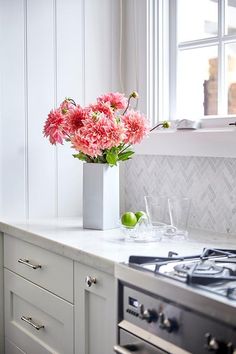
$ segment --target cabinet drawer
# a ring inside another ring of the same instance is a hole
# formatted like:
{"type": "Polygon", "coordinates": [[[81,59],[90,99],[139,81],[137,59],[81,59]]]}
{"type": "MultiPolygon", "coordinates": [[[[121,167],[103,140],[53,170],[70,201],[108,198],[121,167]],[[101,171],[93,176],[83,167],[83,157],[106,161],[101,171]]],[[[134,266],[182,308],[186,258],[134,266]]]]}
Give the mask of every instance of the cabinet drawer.
{"type": "Polygon", "coordinates": [[[5,269],[4,273],[5,289],[5,333],[6,337],[24,352],[28,354],[49,354],[56,353],[73,354],[73,305],[58,297],[35,285],[23,278],[10,271],[5,269]]]}
{"type": "Polygon", "coordinates": [[[27,279],[40,286],[73,303],[73,261],[69,259],[46,250],[31,244],[17,239],[11,236],[4,234],[4,266],[27,279]]]}

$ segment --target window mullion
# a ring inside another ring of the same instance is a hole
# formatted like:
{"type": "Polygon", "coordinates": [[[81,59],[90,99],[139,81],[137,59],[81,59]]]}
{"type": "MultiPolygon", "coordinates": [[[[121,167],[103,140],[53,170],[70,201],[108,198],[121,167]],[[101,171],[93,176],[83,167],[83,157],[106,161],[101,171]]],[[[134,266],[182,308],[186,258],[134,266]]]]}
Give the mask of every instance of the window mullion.
{"type": "Polygon", "coordinates": [[[154,72],[155,80],[154,93],[154,97],[156,97],[154,109],[154,122],[157,123],[160,119],[160,115],[162,111],[162,98],[160,88],[161,83],[162,79],[162,72],[160,68],[162,67],[161,56],[161,46],[159,28],[160,30],[160,23],[162,23],[162,18],[161,14],[159,10],[161,5],[159,4],[163,1],[162,0],[156,1],[154,1],[154,14],[155,18],[159,18],[159,21],[154,20],[154,39],[155,37],[154,46],[154,52],[155,58],[159,58],[155,61],[154,72]]]}
{"type": "Polygon", "coordinates": [[[227,112],[227,103],[225,79],[225,46],[223,40],[224,35],[225,31],[225,0],[219,0],[218,15],[218,33],[219,37],[218,54],[218,115],[224,116],[227,112]]]}
{"type": "Polygon", "coordinates": [[[169,52],[169,73],[170,71],[169,80],[169,89],[170,105],[170,109],[169,116],[170,114],[170,119],[173,120],[177,119],[176,115],[177,113],[177,79],[178,57],[178,49],[177,45],[178,41],[177,34],[177,1],[171,0],[170,0],[169,5],[170,3],[169,10],[169,29],[170,27],[169,36],[169,41],[170,45],[169,52]]]}
{"type": "Polygon", "coordinates": [[[158,40],[156,48],[156,57],[158,57],[158,61],[159,65],[156,69],[158,78],[159,78],[158,84],[156,87],[156,95],[158,96],[158,100],[159,104],[156,108],[156,113],[159,121],[169,119],[169,45],[167,45],[169,42],[169,23],[168,14],[169,6],[168,1],[164,0],[160,0],[156,3],[156,7],[155,11],[160,20],[156,22],[157,26],[155,30],[158,40]]]}
{"type": "Polygon", "coordinates": [[[163,18],[161,31],[162,31],[161,35],[162,39],[162,67],[158,69],[162,71],[163,78],[162,81],[162,116],[162,120],[169,120],[170,118],[170,108],[169,85],[169,77],[170,79],[169,70],[169,63],[170,59],[169,52],[170,43],[169,42],[169,20],[170,22],[169,15],[169,1],[163,0],[162,1],[162,18],[163,18]]]}
{"type": "Polygon", "coordinates": [[[147,33],[148,31],[147,50],[148,55],[147,60],[148,64],[147,69],[147,85],[148,95],[147,114],[153,125],[159,121],[169,119],[169,63],[169,57],[168,46],[165,44],[169,41],[168,20],[168,1],[164,0],[151,0],[147,2],[147,33]]]}
{"type": "Polygon", "coordinates": [[[147,42],[147,95],[148,99],[147,108],[147,115],[149,118],[151,122],[151,124],[155,124],[155,99],[156,101],[155,92],[155,80],[157,79],[154,74],[155,70],[154,71],[155,65],[155,50],[154,52],[155,44],[154,25],[156,18],[155,20],[154,11],[154,0],[150,1],[147,2],[147,31],[148,35],[147,42]]]}

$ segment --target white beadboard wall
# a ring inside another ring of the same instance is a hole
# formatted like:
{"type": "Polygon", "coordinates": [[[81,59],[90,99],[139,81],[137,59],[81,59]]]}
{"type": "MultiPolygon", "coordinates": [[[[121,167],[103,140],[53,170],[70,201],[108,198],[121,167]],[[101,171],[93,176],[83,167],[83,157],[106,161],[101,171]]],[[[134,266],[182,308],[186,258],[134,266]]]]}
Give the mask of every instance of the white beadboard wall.
{"type": "Polygon", "coordinates": [[[0,90],[0,215],[7,217],[27,218],[65,216],[74,216],[82,214],[82,163],[71,156],[73,151],[68,146],[52,147],[42,134],[44,122],[50,109],[56,106],[67,96],[72,97],[83,105],[92,102],[98,95],[113,90],[119,90],[120,64],[119,60],[120,30],[120,0],[0,0],[0,73],[1,77],[0,90]]]}

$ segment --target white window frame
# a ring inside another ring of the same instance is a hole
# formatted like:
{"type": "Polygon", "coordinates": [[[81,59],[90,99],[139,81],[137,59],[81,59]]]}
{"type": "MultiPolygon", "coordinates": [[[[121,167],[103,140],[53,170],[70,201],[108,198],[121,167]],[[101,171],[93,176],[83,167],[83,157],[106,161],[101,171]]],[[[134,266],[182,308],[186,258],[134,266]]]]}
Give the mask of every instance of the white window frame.
{"type": "MultiPolygon", "coordinates": [[[[177,21],[176,17],[177,7],[177,0],[149,0],[147,6],[148,22],[148,38],[147,42],[148,48],[148,84],[149,90],[148,115],[152,117],[153,124],[163,119],[157,117],[162,117],[166,120],[172,120],[179,119],[176,113],[177,69],[178,48],[177,47],[177,21]]],[[[208,128],[225,127],[230,123],[236,121],[236,115],[226,115],[220,114],[216,116],[205,116],[199,117],[202,128],[208,128]]],[[[227,97],[223,97],[223,92],[225,88],[223,85],[224,79],[224,52],[219,49],[220,64],[218,75],[218,88],[219,113],[223,111],[226,104],[227,97]]],[[[225,44],[236,40],[236,35],[227,36],[223,36],[224,30],[224,23],[220,14],[223,12],[225,0],[221,0],[219,4],[218,18],[220,35],[220,41],[225,44]]],[[[184,43],[180,43],[182,48],[188,47],[197,48],[208,45],[214,45],[218,43],[219,37],[191,41],[184,43]]]]}
{"type": "MultiPolygon", "coordinates": [[[[172,71],[176,72],[175,61],[170,59],[170,45],[172,49],[171,55],[173,55],[173,42],[178,43],[175,37],[170,39],[169,22],[170,2],[175,2],[175,0],[145,0],[147,7],[147,107],[147,115],[149,118],[152,126],[160,121],[169,120],[170,115],[175,117],[175,103],[176,77],[172,71]],[[170,111],[170,102],[172,102],[170,111]]],[[[149,154],[181,156],[201,156],[224,157],[231,157],[236,158],[236,127],[227,125],[236,121],[236,116],[218,117],[201,117],[201,128],[193,131],[177,131],[174,129],[152,132],[148,139],[144,140],[142,144],[136,146],[136,154],[149,154]]],[[[172,26],[177,26],[172,17],[171,22],[172,26]]]]}

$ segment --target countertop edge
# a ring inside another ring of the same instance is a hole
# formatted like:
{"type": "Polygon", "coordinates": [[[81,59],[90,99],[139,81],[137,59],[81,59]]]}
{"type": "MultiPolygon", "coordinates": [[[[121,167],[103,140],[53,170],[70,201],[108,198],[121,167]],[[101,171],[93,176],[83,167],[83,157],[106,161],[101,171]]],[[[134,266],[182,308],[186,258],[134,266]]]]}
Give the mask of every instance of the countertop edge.
{"type": "Polygon", "coordinates": [[[22,229],[18,226],[13,225],[0,221],[0,231],[4,234],[8,234],[16,238],[47,250],[62,256],[66,257],[75,261],[97,269],[106,273],[114,276],[115,270],[115,264],[116,262],[100,256],[84,251],[80,249],[76,249],[72,247],[61,243],[54,240],[49,239],[38,233],[31,232],[24,229],[22,229]]]}

